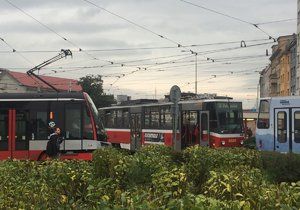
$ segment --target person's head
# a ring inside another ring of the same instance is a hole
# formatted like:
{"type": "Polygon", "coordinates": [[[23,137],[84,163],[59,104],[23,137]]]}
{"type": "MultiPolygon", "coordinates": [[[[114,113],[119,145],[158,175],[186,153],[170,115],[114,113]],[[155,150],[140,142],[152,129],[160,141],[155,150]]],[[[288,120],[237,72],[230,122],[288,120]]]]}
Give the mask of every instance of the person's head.
{"type": "Polygon", "coordinates": [[[58,127],[56,128],[55,129],[55,133],[59,135],[61,134],[61,131],[59,127],[58,127]]]}

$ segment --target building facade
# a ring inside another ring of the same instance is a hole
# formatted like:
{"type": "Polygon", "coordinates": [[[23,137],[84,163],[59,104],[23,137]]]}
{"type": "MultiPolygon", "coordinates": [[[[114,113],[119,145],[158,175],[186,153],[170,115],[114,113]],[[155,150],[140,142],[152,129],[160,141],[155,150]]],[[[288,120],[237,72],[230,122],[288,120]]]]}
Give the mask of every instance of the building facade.
{"type": "Polygon", "coordinates": [[[277,39],[278,44],[272,46],[272,54],[270,58],[270,64],[266,68],[261,71],[260,76],[260,97],[286,96],[293,95],[297,95],[297,84],[298,84],[296,67],[297,63],[296,43],[297,43],[295,34],[292,35],[282,36],[277,39]]]}
{"type": "Polygon", "coordinates": [[[260,72],[260,78],[259,82],[260,86],[260,97],[268,97],[270,93],[270,82],[271,66],[269,65],[266,67],[260,72]]]}
{"type": "Polygon", "coordinates": [[[293,40],[288,47],[288,51],[290,52],[290,57],[289,61],[290,67],[290,95],[299,95],[299,91],[297,94],[297,83],[299,86],[299,77],[296,76],[300,74],[297,74],[297,38],[296,40],[295,36],[293,40]]]}
{"type": "Polygon", "coordinates": [[[300,50],[300,0],[297,0],[297,34],[296,55],[296,94],[294,95],[300,95],[300,83],[299,85],[300,79],[299,81],[300,73],[300,67],[299,63],[300,59],[299,60],[300,50]]]}
{"type": "MultiPolygon", "coordinates": [[[[53,91],[52,89],[45,84],[31,77],[25,73],[10,71],[6,69],[1,69],[0,67],[0,93],[24,93],[45,92],[49,92],[53,91]]],[[[41,77],[52,85],[56,87],[59,91],[76,92],[82,91],[82,90],[81,86],[77,84],[78,82],[77,80],[62,78],[46,76],[41,76],[41,77]]]]}

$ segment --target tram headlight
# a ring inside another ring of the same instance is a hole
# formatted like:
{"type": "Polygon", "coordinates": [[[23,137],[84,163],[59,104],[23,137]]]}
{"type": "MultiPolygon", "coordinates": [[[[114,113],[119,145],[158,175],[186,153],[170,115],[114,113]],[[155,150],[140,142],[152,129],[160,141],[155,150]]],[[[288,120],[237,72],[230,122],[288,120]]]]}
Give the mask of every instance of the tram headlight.
{"type": "Polygon", "coordinates": [[[224,145],[225,145],[225,141],[222,141],[221,144],[224,145]]]}
{"type": "Polygon", "coordinates": [[[243,139],[240,143],[242,146],[244,143],[243,139]]]}

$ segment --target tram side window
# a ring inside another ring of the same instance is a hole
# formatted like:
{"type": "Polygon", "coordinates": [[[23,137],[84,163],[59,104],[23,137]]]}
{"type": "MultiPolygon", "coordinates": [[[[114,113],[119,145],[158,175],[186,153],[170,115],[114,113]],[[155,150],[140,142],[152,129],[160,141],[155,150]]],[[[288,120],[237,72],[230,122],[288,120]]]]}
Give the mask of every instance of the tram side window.
{"type": "Polygon", "coordinates": [[[150,128],[151,126],[150,125],[151,120],[150,116],[151,118],[150,113],[150,109],[149,108],[145,108],[145,112],[144,119],[145,128],[150,128]]]}
{"type": "Polygon", "coordinates": [[[65,110],[66,116],[65,123],[66,123],[65,127],[66,135],[66,139],[81,139],[81,126],[82,128],[81,121],[81,108],[80,104],[67,104],[66,107],[66,112],[65,110]]]}
{"type": "MultiPolygon", "coordinates": [[[[0,141],[7,141],[8,127],[8,115],[6,111],[0,111],[0,141]]],[[[0,149],[1,151],[1,147],[0,149]]]]}
{"type": "Polygon", "coordinates": [[[294,139],[295,143],[300,143],[300,112],[298,111],[294,113],[294,136],[295,134],[294,139]]]}
{"type": "Polygon", "coordinates": [[[287,142],[287,116],[286,112],[278,112],[277,115],[277,141],[281,143],[283,143],[287,142]]]}
{"type": "Polygon", "coordinates": [[[206,109],[204,109],[209,111],[210,118],[209,121],[210,119],[209,125],[210,131],[215,132],[219,131],[218,130],[218,125],[217,114],[215,102],[207,102],[209,103],[205,103],[205,105],[206,109]]]}
{"type": "Polygon", "coordinates": [[[129,128],[129,111],[128,110],[124,110],[123,113],[123,127],[125,128],[129,128]]]}
{"type": "Polygon", "coordinates": [[[160,114],[161,112],[160,120],[161,118],[160,123],[161,127],[165,129],[171,129],[172,127],[172,119],[169,107],[164,107],[162,108],[160,114]]]}
{"type": "Polygon", "coordinates": [[[83,135],[83,139],[92,139],[93,137],[93,130],[91,118],[90,113],[88,111],[87,107],[85,107],[83,112],[84,114],[84,126],[83,135]]]}
{"type": "Polygon", "coordinates": [[[123,119],[122,114],[122,110],[117,110],[116,113],[116,122],[115,126],[118,128],[122,128],[122,123],[123,119]]]}
{"type": "Polygon", "coordinates": [[[27,140],[31,137],[31,133],[30,132],[32,129],[29,122],[29,111],[22,110],[22,111],[17,110],[16,115],[16,129],[15,133],[16,137],[16,141],[23,141],[27,140]]]}
{"type": "Polygon", "coordinates": [[[208,129],[208,117],[207,113],[203,113],[202,115],[201,113],[201,129],[202,131],[205,130],[207,131],[208,129]]]}
{"type": "Polygon", "coordinates": [[[115,118],[114,113],[113,111],[108,111],[106,112],[105,113],[105,117],[104,115],[105,119],[105,127],[108,128],[113,128],[114,126],[114,116],[115,118]]]}
{"type": "Polygon", "coordinates": [[[151,111],[151,128],[159,128],[159,117],[160,117],[159,115],[159,111],[154,110],[156,111],[151,111]]]}
{"type": "Polygon", "coordinates": [[[269,101],[265,100],[262,100],[260,103],[259,114],[258,118],[257,127],[260,129],[268,129],[269,127],[270,116],[269,112],[270,104],[269,106],[269,101]]]}
{"type": "Polygon", "coordinates": [[[196,125],[198,120],[197,117],[197,112],[195,111],[191,111],[190,114],[190,124],[192,125],[196,125]]]}
{"type": "Polygon", "coordinates": [[[49,131],[47,123],[48,112],[46,111],[40,111],[36,112],[36,120],[35,139],[40,140],[46,140],[48,137],[48,133],[49,131]]]}

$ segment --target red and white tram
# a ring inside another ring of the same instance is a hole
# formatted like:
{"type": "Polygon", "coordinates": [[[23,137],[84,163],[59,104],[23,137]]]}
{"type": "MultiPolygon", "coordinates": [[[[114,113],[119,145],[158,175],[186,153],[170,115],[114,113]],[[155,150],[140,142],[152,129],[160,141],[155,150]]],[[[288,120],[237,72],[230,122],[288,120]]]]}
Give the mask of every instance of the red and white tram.
{"type": "MultiPolygon", "coordinates": [[[[211,100],[201,100],[183,101],[179,102],[179,110],[180,114],[177,132],[178,138],[181,139],[181,148],[199,144],[214,147],[239,147],[243,145],[244,138],[243,129],[242,103],[229,100],[219,99],[213,99],[211,100]]],[[[141,146],[147,144],[160,144],[168,146],[173,146],[172,130],[171,103],[152,103],[150,104],[145,104],[126,106],[116,106],[99,109],[101,117],[104,123],[108,137],[108,141],[114,145],[133,149],[137,149],[141,146]]]]}
{"type": "Polygon", "coordinates": [[[85,93],[5,93],[0,95],[0,159],[6,159],[10,158],[38,160],[45,157],[45,151],[50,133],[49,122],[53,121],[62,130],[62,134],[65,139],[61,145],[62,159],[80,159],[89,160],[92,156],[91,152],[101,146],[104,139],[103,128],[98,116],[98,112],[91,98],[85,93]]]}

